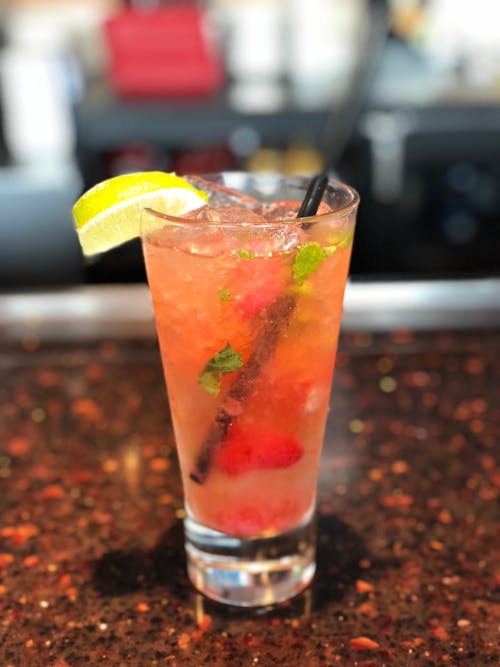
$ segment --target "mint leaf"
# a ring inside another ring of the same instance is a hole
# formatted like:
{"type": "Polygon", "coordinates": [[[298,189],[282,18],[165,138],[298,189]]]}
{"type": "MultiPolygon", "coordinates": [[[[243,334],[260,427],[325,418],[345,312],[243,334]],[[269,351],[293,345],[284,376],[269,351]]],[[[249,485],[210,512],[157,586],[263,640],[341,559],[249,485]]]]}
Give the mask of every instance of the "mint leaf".
{"type": "Polygon", "coordinates": [[[242,367],[243,361],[241,354],[233,349],[229,343],[225,347],[217,353],[208,361],[200,375],[198,381],[199,385],[209,394],[216,397],[220,392],[221,380],[225,374],[233,372],[242,367]]]}
{"type": "Polygon", "coordinates": [[[218,293],[219,300],[223,303],[224,303],[231,300],[232,296],[230,291],[228,287],[226,286],[220,286],[217,291],[218,293]]]}
{"type": "Polygon", "coordinates": [[[327,256],[327,254],[318,242],[312,242],[300,248],[295,257],[293,265],[293,276],[297,285],[301,286],[305,281],[318,267],[327,256]]]}
{"type": "Polygon", "coordinates": [[[341,249],[349,247],[352,244],[354,235],[354,230],[351,230],[337,245],[337,247],[341,249]]]}
{"type": "Polygon", "coordinates": [[[223,374],[212,371],[212,372],[203,371],[199,377],[198,383],[209,395],[213,396],[217,396],[220,391],[220,387],[223,374]]]}
{"type": "Polygon", "coordinates": [[[243,362],[241,354],[233,349],[229,342],[224,348],[213,356],[206,365],[205,370],[214,370],[226,373],[232,372],[240,368],[243,364],[243,362]]]}
{"type": "Polygon", "coordinates": [[[255,254],[251,252],[246,249],[243,249],[239,251],[238,254],[241,258],[248,259],[253,259],[255,258],[255,254]]]}
{"type": "Polygon", "coordinates": [[[327,247],[334,247],[338,249],[342,249],[347,248],[352,244],[354,235],[354,230],[352,229],[346,233],[342,236],[338,232],[334,235],[328,238],[329,246],[327,247]]]}

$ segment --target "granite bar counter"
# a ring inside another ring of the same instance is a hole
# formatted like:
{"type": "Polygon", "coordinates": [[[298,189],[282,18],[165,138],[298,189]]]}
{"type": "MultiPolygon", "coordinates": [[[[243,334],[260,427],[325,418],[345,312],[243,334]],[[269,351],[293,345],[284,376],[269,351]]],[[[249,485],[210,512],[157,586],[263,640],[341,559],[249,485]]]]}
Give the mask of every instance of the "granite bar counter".
{"type": "MultiPolygon", "coordinates": [[[[458,665],[483,667],[500,663],[500,474],[498,448],[500,429],[500,328],[498,320],[476,327],[473,318],[459,326],[412,327],[356,321],[354,306],[345,305],[347,326],[341,337],[318,489],[318,570],[312,586],[297,598],[277,607],[248,611],[223,607],[198,595],[186,579],[182,529],[182,492],[157,345],[147,326],[119,327],[119,317],[106,312],[121,335],[110,335],[110,325],[96,329],[64,326],[61,310],[51,336],[42,312],[22,326],[12,306],[7,319],[5,302],[0,352],[0,667],[75,667],[91,665],[134,666],[271,665],[426,666],[458,665]]],[[[71,317],[74,326],[83,311],[76,309],[71,317]]]]}

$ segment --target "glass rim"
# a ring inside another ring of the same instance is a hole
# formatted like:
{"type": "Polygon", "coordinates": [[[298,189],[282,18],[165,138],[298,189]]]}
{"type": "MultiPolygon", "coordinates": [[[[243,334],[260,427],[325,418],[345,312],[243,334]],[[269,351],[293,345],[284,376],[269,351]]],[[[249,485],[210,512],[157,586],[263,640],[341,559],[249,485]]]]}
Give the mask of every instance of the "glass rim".
{"type": "MultiPolygon", "coordinates": [[[[323,213],[299,218],[295,217],[263,222],[253,221],[249,222],[244,220],[218,221],[209,222],[211,225],[229,229],[245,227],[250,228],[263,228],[276,227],[285,225],[289,227],[293,223],[300,225],[311,223],[317,224],[321,221],[344,218],[356,211],[360,202],[360,197],[357,190],[338,179],[329,176],[327,188],[334,188],[349,195],[350,201],[342,207],[323,213]]],[[[313,176],[307,175],[290,175],[279,172],[247,172],[240,170],[226,170],[202,174],[186,174],[182,178],[202,178],[208,180],[220,174],[227,174],[249,176],[257,178],[272,177],[278,176],[291,185],[295,183],[297,187],[306,190],[313,176]]],[[[179,226],[187,225],[191,226],[200,225],[206,225],[206,221],[197,219],[171,215],[150,207],[143,207],[141,218],[146,214],[163,219],[179,226]]],[[[141,235],[149,233],[141,226],[141,235]]]]}

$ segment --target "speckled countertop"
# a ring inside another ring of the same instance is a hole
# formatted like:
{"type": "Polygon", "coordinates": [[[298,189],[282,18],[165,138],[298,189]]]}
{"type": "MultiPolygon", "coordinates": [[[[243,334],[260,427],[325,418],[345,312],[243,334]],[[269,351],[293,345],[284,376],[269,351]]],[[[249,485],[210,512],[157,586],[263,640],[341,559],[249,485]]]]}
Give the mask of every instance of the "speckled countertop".
{"type": "Polygon", "coordinates": [[[500,589],[499,536],[500,332],[438,333],[349,334],[342,336],[319,486],[318,573],[308,592],[277,608],[251,612],[224,608],[201,597],[189,586],[184,569],[181,490],[157,349],[153,342],[41,343],[32,337],[0,346],[0,667],[77,667],[83,665],[177,666],[224,665],[273,665],[422,666],[460,665],[469,666],[499,665],[500,589]]]}

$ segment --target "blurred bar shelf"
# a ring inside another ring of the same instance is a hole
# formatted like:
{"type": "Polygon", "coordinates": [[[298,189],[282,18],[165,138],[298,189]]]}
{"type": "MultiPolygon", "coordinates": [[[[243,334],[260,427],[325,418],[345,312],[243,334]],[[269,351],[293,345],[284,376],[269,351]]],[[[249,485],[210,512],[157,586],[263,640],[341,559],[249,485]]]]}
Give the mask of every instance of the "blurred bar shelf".
{"type": "Polygon", "coordinates": [[[213,144],[227,141],[232,132],[242,127],[249,127],[256,130],[264,141],[286,141],[298,130],[307,129],[309,134],[318,139],[328,112],[324,110],[277,109],[272,111],[243,112],[232,108],[223,96],[198,100],[128,100],[116,98],[110,94],[86,101],[75,109],[75,119],[78,137],[79,149],[84,152],[96,152],[115,149],[134,141],[165,145],[172,149],[181,149],[194,145],[213,144]]]}
{"type": "MultiPolygon", "coordinates": [[[[361,331],[382,332],[404,329],[424,331],[467,329],[494,329],[500,327],[500,277],[475,279],[419,281],[355,281],[348,284],[346,292],[342,327],[344,331],[361,331]]],[[[0,341],[18,340],[31,336],[43,341],[48,340],[58,341],[89,340],[106,337],[143,339],[155,336],[153,314],[148,289],[145,284],[126,285],[84,286],[60,290],[7,293],[0,295],[0,341]]]]}
{"type": "MultiPolygon", "coordinates": [[[[116,149],[131,141],[147,142],[163,144],[173,149],[205,143],[212,144],[226,141],[233,131],[242,127],[249,127],[258,132],[264,143],[285,141],[295,134],[306,131],[308,136],[317,141],[322,140],[325,124],[330,113],[334,119],[342,108],[322,109],[307,109],[288,104],[283,108],[267,111],[244,111],[233,108],[223,96],[193,101],[135,100],[123,100],[110,95],[102,95],[85,101],[75,109],[75,118],[80,150],[84,152],[95,152],[116,149]]],[[[407,115],[410,134],[454,135],[477,134],[471,142],[471,147],[476,153],[478,140],[481,148],[496,149],[489,141],[484,147],[479,137],[493,133],[500,133],[500,118],[498,102],[475,104],[455,104],[437,101],[426,106],[417,106],[405,104],[386,106],[372,103],[367,106],[365,114],[376,112],[388,113],[395,112],[407,115]]],[[[461,145],[462,156],[466,151],[461,145]]]]}

